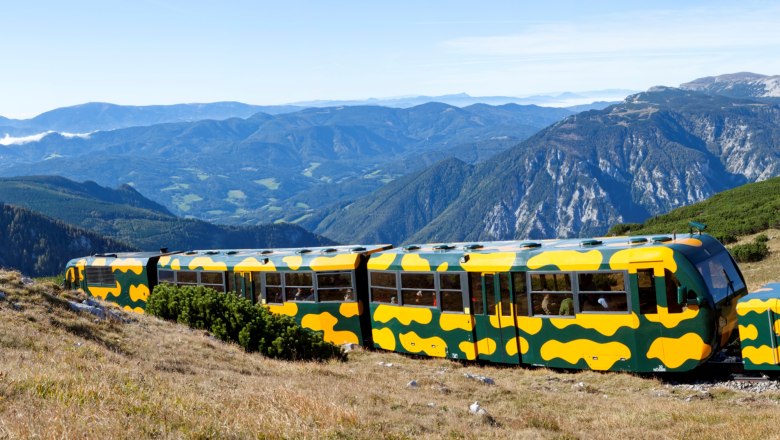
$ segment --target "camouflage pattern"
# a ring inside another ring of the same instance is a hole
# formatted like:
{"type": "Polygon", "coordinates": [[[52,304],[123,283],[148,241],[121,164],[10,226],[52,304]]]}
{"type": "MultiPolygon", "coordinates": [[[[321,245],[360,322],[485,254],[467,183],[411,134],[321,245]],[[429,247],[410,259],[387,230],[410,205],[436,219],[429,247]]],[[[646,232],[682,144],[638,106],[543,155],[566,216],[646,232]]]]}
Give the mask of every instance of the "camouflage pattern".
{"type": "MultiPolygon", "coordinates": [[[[546,271],[625,271],[628,275],[630,309],[624,313],[578,313],[573,316],[517,316],[513,298],[496,298],[495,314],[476,314],[466,305],[461,313],[442,312],[436,307],[409,306],[372,302],[370,306],[374,347],[422,355],[579,369],[643,371],[683,371],[692,369],[706,360],[729,339],[736,326],[735,301],[714,301],[704,280],[694,265],[725,249],[718,241],[706,234],[676,238],[632,237],[601,238],[596,241],[566,240],[543,240],[529,246],[527,242],[504,242],[482,243],[480,247],[461,243],[446,245],[423,245],[394,249],[374,254],[369,261],[368,271],[441,272],[464,272],[490,275],[511,272],[546,271]],[[657,308],[655,313],[640,313],[637,280],[637,269],[650,269],[655,275],[657,308]],[[696,293],[700,305],[669,305],[665,288],[665,270],[675,275],[681,284],[696,293]],[[681,308],[679,313],[670,313],[670,306],[681,308]]],[[[747,293],[743,288],[732,296],[738,297],[747,293]]]]}
{"type": "Polygon", "coordinates": [[[323,333],[324,340],[337,344],[354,343],[364,345],[363,333],[367,333],[367,318],[364,313],[367,297],[364,279],[357,275],[364,270],[365,261],[371,253],[390,247],[386,245],[354,246],[253,250],[222,250],[192,251],[161,256],[157,264],[157,270],[214,271],[229,274],[235,274],[245,281],[236,285],[234,290],[246,298],[266,305],[271,312],[291,316],[303,327],[323,333]],[[356,298],[351,301],[316,302],[310,301],[287,301],[273,305],[259,292],[253,292],[251,288],[252,277],[261,272],[311,272],[349,271],[354,274],[356,298]],[[361,326],[361,315],[364,322],[365,331],[361,326]]]}
{"type": "Polygon", "coordinates": [[[771,283],[741,298],[737,305],[739,331],[744,369],[749,370],[756,370],[775,371],[780,370],[780,322],[780,283],[771,283]]]}
{"type": "Polygon", "coordinates": [[[92,296],[116,303],[126,310],[143,313],[150,292],[149,269],[154,270],[154,265],[159,253],[125,253],[98,255],[70,260],[67,264],[65,277],[66,285],[84,291],[92,296]],[[86,275],[86,267],[103,268],[110,267],[114,278],[112,285],[93,283],[86,275]]]}

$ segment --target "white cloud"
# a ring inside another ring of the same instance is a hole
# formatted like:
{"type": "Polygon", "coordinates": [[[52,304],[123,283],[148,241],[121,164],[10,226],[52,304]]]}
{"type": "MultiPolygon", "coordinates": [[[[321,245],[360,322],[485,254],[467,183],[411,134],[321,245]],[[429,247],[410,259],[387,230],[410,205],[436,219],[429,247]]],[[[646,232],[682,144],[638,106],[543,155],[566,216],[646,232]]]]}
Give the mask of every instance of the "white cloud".
{"type": "MultiPolygon", "coordinates": [[[[19,137],[10,136],[7,132],[5,135],[0,141],[0,145],[6,146],[15,145],[21,145],[33,142],[37,142],[42,140],[44,137],[57,132],[51,131],[48,131],[37,134],[19,137]]],[[[58,133],[65,138],[80,138],[87,139],[92,133],[58,133]]]]}

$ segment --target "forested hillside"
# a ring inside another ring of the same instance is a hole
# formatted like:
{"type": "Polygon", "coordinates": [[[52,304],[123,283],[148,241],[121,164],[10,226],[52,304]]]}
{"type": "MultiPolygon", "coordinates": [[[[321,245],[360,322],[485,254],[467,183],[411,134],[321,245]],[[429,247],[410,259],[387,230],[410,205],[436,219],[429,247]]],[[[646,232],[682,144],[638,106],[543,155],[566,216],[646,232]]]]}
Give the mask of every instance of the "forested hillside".
{"type": "Polygon", "coordinates": [[[173,215],[160,205],[147,199],[127,184],[113,190],[90,182],[79,183],[57,176],[35,176],[0,179],[0,201],[24,207],[57,219],[127,243],[146,251],[155,251],[162,247],[179,250],[221,248],[246,248],[312,246],[333,244],[331,240],[311,233],[299,226],[288,224],[278,224],[241,227],[217,225],[194,219],[183,219],[173,215]]]}
{"type": "Polygon", "coordinates": [[[55,275],[62,272],[67,261],[75,257],[107,252],[131,251],[136,249],[129,245],[103,237],[95,233],[71,226],[31,211],[0,202],[0,267],[13,268],[29,276],[55,275]]]}

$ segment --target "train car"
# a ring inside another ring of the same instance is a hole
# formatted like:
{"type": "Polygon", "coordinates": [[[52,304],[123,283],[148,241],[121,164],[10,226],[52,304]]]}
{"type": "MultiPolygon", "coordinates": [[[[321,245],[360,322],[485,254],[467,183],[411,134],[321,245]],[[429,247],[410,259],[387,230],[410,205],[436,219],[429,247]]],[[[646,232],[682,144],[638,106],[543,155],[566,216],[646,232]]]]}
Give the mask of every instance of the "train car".
{"type": "Polygon", "coordinates": [[[180,285],[203,285],[221,291],[235,292],[249,300],[266,305],[274,313],[292,316],[302,327],[322,332],[325,340],[339,345],[349,343],[369,345],[371,335],[366,307],[367,303],[366,262],[372,253],[391,248],[390,245],[377,245],[254,250],[223,250],[193,251],[160,257],[156,270],[159,282],[180,285]]]}
{"type": "Polygon", "coordinates": [[[412,245],[376,253],[369,259],[370,313],[373,343],[376,348],[414,354],[510,364],[525,364],[562,368],[645,372],[686,371],[698,366],[729,341],[737,324],[736,301],[747,293],[742,274],[723,245],[707,234],[684,236],[613,237],[584,240],[556,240],[412,245]]]}
{"type": "Polygon", "coordinates": [[[69,289],[79,289],[95,297],[116,303],[127,310],[143,313],[150,291],[157,282],[157,260],[167,253],[162,249],[161,252],[144,252],[101,254],[71,260],[66,264],[65,281],[65,287],[69,289]]]}
{"type": "Polygon", "coordinates": [[[742,359],[745,371],[757,370],[777,373],[780,369],[780,283],[771,283],[741,298],[737,305],[737,309],[742,359]]]}

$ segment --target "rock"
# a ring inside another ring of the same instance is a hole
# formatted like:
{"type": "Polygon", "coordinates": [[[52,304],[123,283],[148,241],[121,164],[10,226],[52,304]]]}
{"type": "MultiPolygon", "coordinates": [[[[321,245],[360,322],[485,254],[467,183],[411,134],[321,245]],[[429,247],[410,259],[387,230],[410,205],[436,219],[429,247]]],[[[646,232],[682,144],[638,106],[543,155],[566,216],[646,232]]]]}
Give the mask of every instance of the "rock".
{"type": "Polygon", "coordinates": [[[387,363],[383,361],[379,361],[381,362],[378,362],[378,365],[386,367],[393,367],[393,364],[391,363],[387,363]]]}
{"type": "Polygon", "coordinates": [[[350,343],[346,343],[341,345],[341,348],[344,353],[348,353],[356,350],[360,347],[359,346],[358,344],[350,343]]]}
{"type": "Polygon", "coordinates": [[[407,384],[407,388],[418,388],[419,386],[416,380],[412,380],[407,384]]]}
{"type": "Polygon", "coordinates": [[[485,384],[490,385],[495,385],[495,381],[491,378],[484,376],[473,374],[466,372],[464,376],[471,379],[477,380],[485,384]]]}
{"type": "Polygon", "coordinates": [[[2,301],[6,300],[7,297],[5,293],[1,291],[0,292],[0,301],[2,301]]]}
{"type": "Polygon", "coordinates": [[[92,306],[87,304],[79,303],[68,301],[70,308],[75,311],[80,312],[86,312],[92,314],[101,320],[106,318],[105,311],[101,308],[92,306]]]}
{"type": "Polygon", "coordinates": [[[479,405],[478,401],[473,402],[469,407],[469,412],[472,414],[479,414],[481,410],[483,412],[487,412],[479,405]]]}
{"type": "Polygon", "coordinates": [[[22,277],[21,282],[26,286],[30,286],[28,285],[34,284],[34,282],[31,278],[27,277],[22,277]]]}

